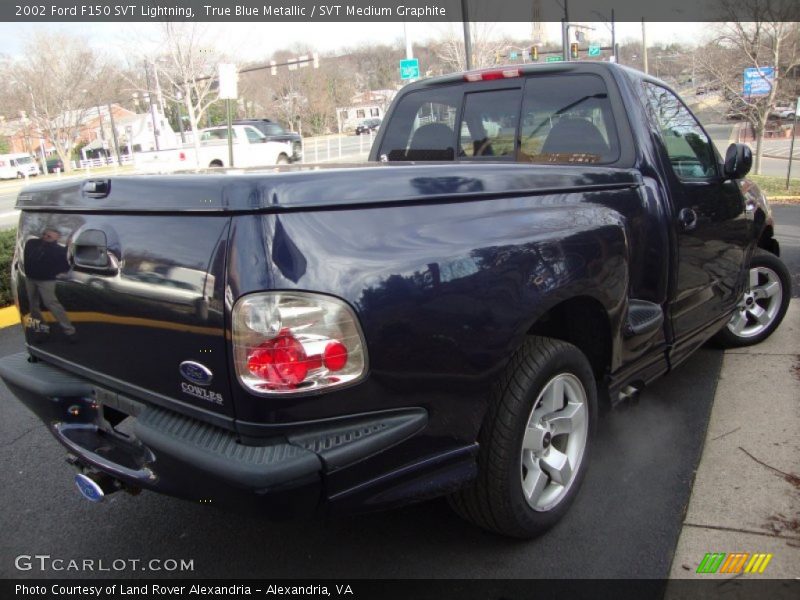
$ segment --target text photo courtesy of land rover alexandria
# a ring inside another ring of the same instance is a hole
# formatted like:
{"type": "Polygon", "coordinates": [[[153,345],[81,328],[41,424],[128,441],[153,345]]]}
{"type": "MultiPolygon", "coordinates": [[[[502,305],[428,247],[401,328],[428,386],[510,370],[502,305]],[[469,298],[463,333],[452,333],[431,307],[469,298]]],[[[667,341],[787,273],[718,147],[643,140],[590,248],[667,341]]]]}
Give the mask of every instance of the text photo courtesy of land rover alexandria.
{"type": "MultiPolygon", "coordinates": [[[[367,164],[309,165],[67,180],[29,185],[18,194],[20,217],[12,279],[25,333],[25,349],[0,361],[0,376],[64,446],[84,497],[98,501],[112,493],[143,489],[277,517],[374,511],[445,495],[459,515],[490,531],[522,539],[542,534],[567,512],[587,471],[600,407],[613,405],[679,365],[710,338],[728,346],[758,344],[783,320],[791,293],[768,202],[747,176],[753,158],[747,145],[733,144],[721,158],[700,123],[673,90],[658,79],[611,63],[567,63],[502,67],[420,80],[399,91],[376,135],[367,164]]],[[[53,477],[65,476],[66,465],[53,464],[53,477]]]]}

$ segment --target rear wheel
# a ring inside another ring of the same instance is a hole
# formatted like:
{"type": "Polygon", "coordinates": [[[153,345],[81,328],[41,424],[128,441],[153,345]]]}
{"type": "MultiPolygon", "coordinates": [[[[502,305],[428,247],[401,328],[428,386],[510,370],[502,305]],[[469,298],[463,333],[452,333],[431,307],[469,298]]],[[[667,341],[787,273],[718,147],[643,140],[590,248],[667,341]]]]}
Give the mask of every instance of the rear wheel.
{"type": "Polygon", "coordinates": [[[486,529],[511,537],[528,538],[541,534],[551,527],[565,514],[576,495],[584,476],[597,413],[597,391],[591,366],[582,352],[576,347],[563,341],[532,336],[515,355],[497,385],[479,437],[478,476],[473,485],[453,495],[450,500],[453,507],[461,516],[486,529]]]}
{"type": "Polygon", "coordinates": [[[210,168],[219,168],[223,167],[223,163],[219,160],[213,160],[209,165],[210,168]]]}
{"type": "Polygon", "coordinates": [[[732,347],[754,345],[766,339],[776,330],[785,316],[791,296],[791,276],[783,262],[777,256],[758,248],[752,259],[748,275],[748,285],[736,309],[726,327],[717,334],[716,340],[725,346],[732,347]]]}

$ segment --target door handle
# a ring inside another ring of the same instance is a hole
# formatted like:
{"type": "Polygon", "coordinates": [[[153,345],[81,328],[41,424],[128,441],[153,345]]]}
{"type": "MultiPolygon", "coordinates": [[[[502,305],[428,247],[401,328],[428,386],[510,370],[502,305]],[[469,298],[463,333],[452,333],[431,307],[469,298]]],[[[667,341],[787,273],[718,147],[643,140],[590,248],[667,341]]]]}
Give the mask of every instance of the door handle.
{"type": "Polygon", "coordinates": [[[86,229],[81,232],[71,244],[68,250],[68,259],[73,268],[92,271],[114,275],[120,271],[120,259],[109,249],[106,235],[103,231],[92,229],[86,229]]]}
{"type": "Polygon", "coordinates": [[[684,208],[679,211],[678,216],[678,221],[684,231],[688,231],[692,230],[696,227],[698,218],[696,213],[693,209],[689,208],[684,208]]]}

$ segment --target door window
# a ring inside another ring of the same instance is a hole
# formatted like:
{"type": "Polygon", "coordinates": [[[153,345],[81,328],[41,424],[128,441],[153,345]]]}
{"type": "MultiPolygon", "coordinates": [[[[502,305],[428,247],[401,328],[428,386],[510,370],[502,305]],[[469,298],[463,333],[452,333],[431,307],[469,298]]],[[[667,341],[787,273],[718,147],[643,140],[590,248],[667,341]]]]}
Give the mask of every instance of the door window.
{"type": "Polygon", "coordinates": [[[245,130],[249,143],[260,143],[264,141],[265,137],[264,135],[255,129],[248,126],[245,130]]]}
{"type": "Polygon", "coordinates": [[[651,114],[661,133],[661,138],[675,174],[681,179],[687,180],[706,179],[717,176],[716,157],[710,140],[694,117],[677,96],[665,88],[645,81],[644,89],[651,114]]]}

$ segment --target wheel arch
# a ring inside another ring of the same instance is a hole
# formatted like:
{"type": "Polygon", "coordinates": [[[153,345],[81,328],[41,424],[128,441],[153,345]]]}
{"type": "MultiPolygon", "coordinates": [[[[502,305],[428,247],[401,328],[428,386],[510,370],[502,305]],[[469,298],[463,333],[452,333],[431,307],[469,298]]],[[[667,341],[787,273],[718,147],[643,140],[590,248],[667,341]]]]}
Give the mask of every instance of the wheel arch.
{"type": "Polygon", "coordinates": [[[777,256],[780,256],[780,248],[778,243],[774,236],[773,224],[769,223],[763,228],[758,240],[758,247],[763,249],[777,256]]]}
{"type": "Polygon", "coordinates": [[[564,300],[554,305],[536,319],[532,326],[528,329],[527,334],[548,337],[564,341],[576,346],[585,354],[591,365],[596,379],[601,381],[610,370],[612,358],[612,333],[611,320],[605,306],[594,297],[582,295],[564,300]]]}

